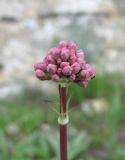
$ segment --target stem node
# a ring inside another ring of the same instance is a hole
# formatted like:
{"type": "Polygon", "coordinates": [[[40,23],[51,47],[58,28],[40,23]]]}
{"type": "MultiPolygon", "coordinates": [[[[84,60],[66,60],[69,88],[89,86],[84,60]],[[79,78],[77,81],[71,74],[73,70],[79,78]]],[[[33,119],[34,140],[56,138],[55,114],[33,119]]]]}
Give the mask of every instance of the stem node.
{"type": "Polygon", "coordinates": [[[67,114],[66,117],[62,118],[61,115],[58,119],[58,122],[60,125],[64,125],[68,124],[69,120],[69,118],[67,114]]]}

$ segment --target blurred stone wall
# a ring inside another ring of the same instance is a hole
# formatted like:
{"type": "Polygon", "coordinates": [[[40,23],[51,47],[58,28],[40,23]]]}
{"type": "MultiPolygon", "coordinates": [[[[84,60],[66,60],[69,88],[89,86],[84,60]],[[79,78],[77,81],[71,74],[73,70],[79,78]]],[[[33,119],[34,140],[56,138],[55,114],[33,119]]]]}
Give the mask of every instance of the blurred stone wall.
{"type": "Polygon", "coordinates": [[[41,86],[42,90],[46,90],[50,87],[45,83],[41,83],[34,78],[33,65],[37,60],[43,58],[44,55],[46,55],[48,48],[54,45],[61,39],[70,39],[78,42],[79,46],[85,50],[88,61],[93,61],[96,66],[101,65],[104,70],[112,72],[116,71],[119,72],[124,72],[124,68],[125,58],[124,54],[125,50],[125,0],[0,0],[0,82],[1,98],[11,93],[17,93],[22,87],[27,86],[33,86],[37,87],[41,86]]]}

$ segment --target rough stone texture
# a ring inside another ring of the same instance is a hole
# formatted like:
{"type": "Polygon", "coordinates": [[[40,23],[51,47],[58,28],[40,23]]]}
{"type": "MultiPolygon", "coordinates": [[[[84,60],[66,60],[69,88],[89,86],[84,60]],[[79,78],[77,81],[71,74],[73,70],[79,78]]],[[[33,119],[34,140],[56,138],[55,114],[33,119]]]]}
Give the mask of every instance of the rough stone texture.
{"type": "Polygon", "coordinates": [[[94,64],[100,65],[108,71],[113,72],[115,71],[120,72],[124,71],[125,55],[124,57],[125,47],[124,43],[125,41],[125,0],[78,0],[36,0],[1,0],[0,3],[0,81],[1,97],[5,96],[12,92],[18,92],[24,84],[30,86],[40,86],[46,90],[45,84],[43,85],[34,78],[33,65],[38,59],[43,58],[47,51],[49,46],[50,47],[57,43],[61,39],[71,39],[77,41],[80,47],[86,51],[86,56],[89,61],[93,57],[94,64]]]}

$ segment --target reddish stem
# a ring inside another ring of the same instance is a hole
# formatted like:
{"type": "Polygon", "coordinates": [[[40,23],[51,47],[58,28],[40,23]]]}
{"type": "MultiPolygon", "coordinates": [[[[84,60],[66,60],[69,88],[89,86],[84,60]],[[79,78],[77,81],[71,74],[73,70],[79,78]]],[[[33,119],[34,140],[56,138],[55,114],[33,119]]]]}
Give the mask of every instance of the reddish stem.
{"type": "MultiPolygon", "coordinates": [[[[63,124],[59,124],[60,132],[60,159],[63,160],[67,160],[67,124],[61,125],[63,124]]],[[[67,112],[66,107],[66,87],[61,87],[63,86],[59,85],[59,89],[60,101],[60,113],[62,111],[61,108],[62,107],[64,113],[66,116],[66,110],[67,112]]]]}
{"type": "Polygon", "coordinates": [[[67,160],[67,125],[60,125],[60,159],[63,160],[67,160]]]}

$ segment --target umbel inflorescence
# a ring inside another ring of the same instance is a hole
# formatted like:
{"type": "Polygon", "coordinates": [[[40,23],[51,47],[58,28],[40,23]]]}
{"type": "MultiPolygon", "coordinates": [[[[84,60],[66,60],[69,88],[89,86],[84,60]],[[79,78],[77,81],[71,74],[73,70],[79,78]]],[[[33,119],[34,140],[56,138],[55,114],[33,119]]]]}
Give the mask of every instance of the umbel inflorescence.
{"type": "Polygon", "coordinates": [[[95,77],[95,71],[91,66],[91,65],[86,63],[85,58],[85,56],[83,50],[79,49],[75,42],[71,41],[63,40],[64,41],[60,41],[58,47],[52,48],[49,51],[46,57],[42,60],[38,62],[34,65],[36,77],[41,80],[50,80],[62,83],[74,82],[78,84],[83,87],[86,87],[88,83],[89,80],[95,77]]]}

